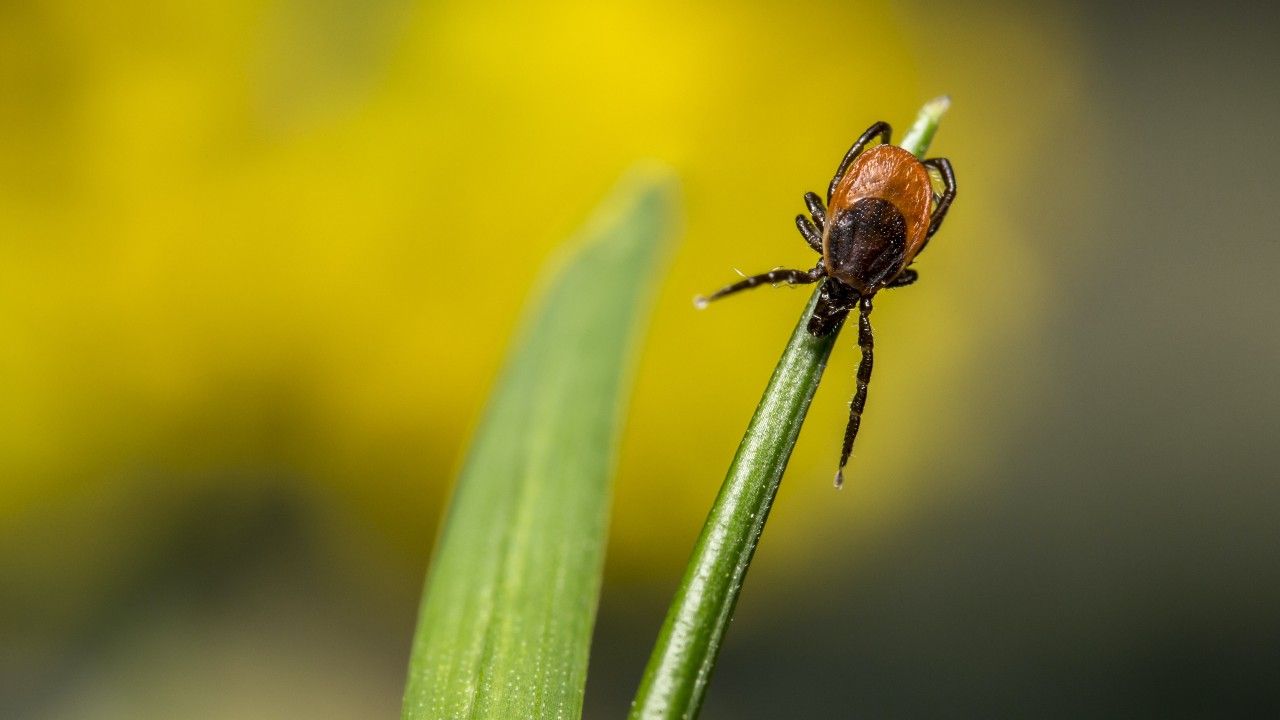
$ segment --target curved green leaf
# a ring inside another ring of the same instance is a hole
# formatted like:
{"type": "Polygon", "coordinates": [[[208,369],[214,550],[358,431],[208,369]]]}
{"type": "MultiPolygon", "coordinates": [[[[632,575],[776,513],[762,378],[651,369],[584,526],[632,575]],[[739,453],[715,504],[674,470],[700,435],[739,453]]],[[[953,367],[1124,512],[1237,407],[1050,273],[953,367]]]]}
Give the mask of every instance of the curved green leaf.
{"type": "Polygon", "coordinates": [[[461,473],[427,579],[413,645],[402,718],[575,718],[580,716],[590,640],[601,580],[613,470],[637,332],[667,240],[674,233],[677,202],[673,179],[665,172],[654,169],[632,172],[587,225],[575,250],[545,282],[541,299],[527,316],[461,473]]]}

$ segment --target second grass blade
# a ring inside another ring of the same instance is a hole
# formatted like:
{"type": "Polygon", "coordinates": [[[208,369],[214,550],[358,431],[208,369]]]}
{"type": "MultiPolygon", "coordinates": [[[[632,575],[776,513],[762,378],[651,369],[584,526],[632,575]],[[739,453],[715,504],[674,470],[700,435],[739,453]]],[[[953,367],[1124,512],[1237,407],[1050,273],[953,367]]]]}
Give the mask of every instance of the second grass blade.
{"type": "Polygon", "coordinates": [[[402,715],[406,720],[433,718],[578,718],[581,710],[589,644],[600,586],[612,474],[638,319],[643,313],[666,240],[674,232],[676,205],[673,182],[664,171],[634,172],[590,222],[578,249],[545,286],[541,301],[527,317],[458,481],[428,577],[413,645],[402,715]]]}

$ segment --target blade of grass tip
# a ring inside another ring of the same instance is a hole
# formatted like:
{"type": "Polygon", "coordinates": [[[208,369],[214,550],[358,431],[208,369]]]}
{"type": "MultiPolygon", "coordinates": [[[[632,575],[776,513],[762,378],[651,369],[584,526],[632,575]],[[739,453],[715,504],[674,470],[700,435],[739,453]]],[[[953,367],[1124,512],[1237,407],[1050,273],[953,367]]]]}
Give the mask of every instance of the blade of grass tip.
{"type": "MultiPolygon", "coordinates": [[[[816,288],[799,320],[751,420],[704,526],[671,604],[643,676],[629,715],[632,720],[689,719],[697,716],[737,598],[800,429],[836,339],[838,331],[819,339],[807,333],[807,322],[821,291],[816,288]]],[[[922,158],[950,101],[944,96],[925,104],[900,146],[922,158]]]]}
{"type": "Polygon", "coordinates": [[[613,469],[639,324],[676,223],[677,203],[674,179],[664,170],[649,168],[633,172],[589,222],[574,250],[543,285],[540,302],[527,314],[458,479],[427,579],[412,648],[402,718],[578,718],[581,712],[589,646],[601,579],[613,469]]]}

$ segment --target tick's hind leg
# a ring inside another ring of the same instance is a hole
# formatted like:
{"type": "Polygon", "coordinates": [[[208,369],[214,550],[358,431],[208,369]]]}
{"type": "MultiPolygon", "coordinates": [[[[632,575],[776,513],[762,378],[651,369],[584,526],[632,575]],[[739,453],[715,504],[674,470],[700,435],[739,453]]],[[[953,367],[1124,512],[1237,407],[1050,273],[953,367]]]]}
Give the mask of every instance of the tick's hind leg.
{"type": "Polygon", "coordinates": [[[885,286],[886,289],[904,287],[912,284],[918,280],[918,274],[915,270],[905,269],[895,279],[885,286]]]}
{"type": "Polygon", "coordinates": [[[948,158],[933,158],[922,161],[923,166],[935,168],[942,177],[945,188],[943,193],[931,215],[930,227],[926,236],[926,241],[939,229],[956,194],[956,183],[954,173],[948,158]]]}
{"type": "Polygon", "coordinates": [[[865,148],[868,143],[878,134],[883,144],[890,144],[892,129],[887,122],[881,121],[874,124],[859,137],[851,147],[842,160],[829,186],[827,194],[827,203],[830,204],[834,190],[852,162],[865,148]]]}
{"type": "Polygon", "coordinates": [[[859,302],[859,329],[858,342],[862,352],[862,357],[857,371],[856,382],[856,390],[850,405],[850,417],[845,433],[840,462],[835,478],[835,485],[838,489],[843,483],[843,472],[851,453],[861,422],[861,417],[866,401],[873,364],[873,336],[869,318],[872,308],[871,297],[862,297],[859,302]]]}
{"type": "Polygon", "coordinates": [[[723,288],[707,296],[697,296],[694,301],[696,307],[702,308],[712,301],[733,293],[753,288],[766,283],[770,284],[785,283],[791,285],[815,283],[826,274],[821,262],[811,270],[807,271],[795,269],[780,269],[745,278],[738,282],[723,288]]]}
{"type": "Polygon", "coordinates": [[[820,197],[815,193],[811,192],[807,192],[804,196],[806,206],[810,212],[813,222],[819,232],[824,230],[826,210],[820,197]]]}
{"type": "Polygon", "coordinates": [[[812,219],[806,217],[802,214],[796,215],[796,224],[801,234],[812,249],[820,254],[824,253],[822,236],[825,223],[825,210],[821,198],[815,193],[809,192],[803,197],[812,219]]]}
{"type": "Polygon", "coordinates": [[[822,244],[821,229],[820,227],[815,228],[814,224],[806,217],[802,214],[798,214],[795,220],[797,228],[808,244],[811,248],[820,254],[823,252],[822,244]]]}

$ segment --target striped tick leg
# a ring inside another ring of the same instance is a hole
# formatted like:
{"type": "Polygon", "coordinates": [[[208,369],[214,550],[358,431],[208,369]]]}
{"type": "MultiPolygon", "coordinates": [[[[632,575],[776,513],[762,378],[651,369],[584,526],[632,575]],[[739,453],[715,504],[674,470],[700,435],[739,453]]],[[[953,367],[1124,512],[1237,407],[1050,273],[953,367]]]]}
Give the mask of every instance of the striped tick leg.
{"type": "Polygon", "coordinates": [[[873,364],[873,337],[869,317],[872,310],[872,302],[870,297],[862,297],[859,301],[859,329],[858,342],[862,352],[862,358],[858,368],[856,379],[856,391],[850,406],[850,417],[845,434],[839,467],[835,476],[835,485],[838,489],[843,483],[843,471],[851,454],[852,448],[860,426],[861,416],[865,405],[873,364]]]}
{"type": "Polygon", "coordinates": [[[820,263],[811,270],[807,271],[795,269],[779,269],[757,275],[747,277],[738,282],[723,288],[707,296],[699,296],[695,298],[694,303],[698,308],[703,308],[712,301],[737,292],[753,288],[763,284],[775,284],[784,283],[789,285],[808,284],[816,282],[825,275],[824,266],[820,263]]]}
{"type": "Polygon", "coordinates": [[[821,199],[816,193],[809,192],[803,197],[810,213],[811,219],[802,214],[797,215],[795,220],[797,228],[810,247],[821,255],[823,251],[823,235],[826,211],[821,199]]]}

